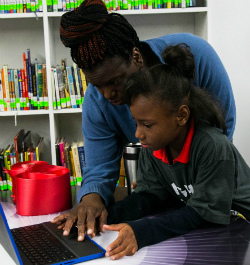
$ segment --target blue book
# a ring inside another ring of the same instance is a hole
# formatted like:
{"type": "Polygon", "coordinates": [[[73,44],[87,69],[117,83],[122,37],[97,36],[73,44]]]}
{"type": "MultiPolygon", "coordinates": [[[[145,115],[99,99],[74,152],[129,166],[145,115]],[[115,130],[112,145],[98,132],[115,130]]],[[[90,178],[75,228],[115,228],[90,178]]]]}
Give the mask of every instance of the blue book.
{"type": "Polygon", "coordinates": [[[84,144],[83,142],[79,142],[78,145],[78,150],[80,164],[81,170],[82,177],[83,176],[85,164],[85,155],[84,148],[84,144]]]}

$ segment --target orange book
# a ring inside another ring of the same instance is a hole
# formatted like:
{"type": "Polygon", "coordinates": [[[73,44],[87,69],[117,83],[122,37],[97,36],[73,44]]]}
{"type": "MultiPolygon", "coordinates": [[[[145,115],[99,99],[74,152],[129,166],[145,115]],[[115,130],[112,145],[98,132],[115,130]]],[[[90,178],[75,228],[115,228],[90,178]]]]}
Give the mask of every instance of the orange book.
{"type": "Polygon", "coordinates": [[[2,81],[3,94],[4,102],[4,111],[7,111],[6,96],[5,83],[4,72],[3,68],[1,69],[2,81]]]}

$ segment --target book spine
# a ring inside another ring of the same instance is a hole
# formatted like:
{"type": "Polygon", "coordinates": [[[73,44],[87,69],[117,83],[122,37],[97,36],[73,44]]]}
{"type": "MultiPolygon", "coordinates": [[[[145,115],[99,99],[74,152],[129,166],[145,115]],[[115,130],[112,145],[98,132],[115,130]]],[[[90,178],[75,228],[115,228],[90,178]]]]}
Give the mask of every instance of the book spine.
{"type": "Polygon", "coordinates": [[[33,109],[38,109],[37,94],[36,76],[36,73],[35,64],[31,64],[31,68],[32,82],[32,88],[33,96],[32,100],[33,104],[33,109]]]}
{"type": "Polygon", "coordinates": [[[42,64],[42,72],[43,84],[43,88],[44,104],[44,109],[48,109],[49,108],[48,105],[48,97],[47,82],[46,66],[46,64],[42,64]]]}
{"type": "Polygon", "coordinates": [[[18,86],[19,92],[20,106],[20,110],[24,110],[23,96],[22,83],[21,70],[17,70],[18,78],[18,86]]]}
{"type": "Polygon", "coordinates": [[[26,89],[25,80],[25,76],[24,69],[21,69],[21,73],[22,87],[22,92],[23,98],[22,96],[23,100],[23,109],[26,110],[27,110],[27,102],[26,89]]]}
{"type": "MultiPolygon", "coordinates": [[[[84,146],[78,146],[78,152],[80,164],[81,172],[81,177],[83,176],[85,164],[85,157],[84,146]]],[[[82,178],[80,179],[78,179],[77,184],[79,184],[79,182],[82,182],[82,178]]],[[[80,184],[81,186],[81,183],[80,184]]]]}
{"type": "Polygon", "coordinates": [[[4,102],[3,91],[2,80],[2,76],[0,72],[0,112],[4,111],[4,102]]]}
{"type": "Polygon", "coordinates": [[[14,86],[15,92],[16,106],[16,110],[19,111],[20,111],[20,97],[19,88],[18,75],[18,71],[16,68],[14,71],[14,86]]]}
{"type": "Polygon", "coordinates": [[[10,98],[9,84],[8,79],[8,67],[9,66],[5,65],[3,67],[4,72],[5,88],[6,100],[6,104],[7,108],[6,109],[7,111],[11,111],[10,98]]]}
{"type": "Polygon", "coordinates": [[[57,66],[56,69],[57,77],[58,87],[60,99],[61,104],[61,108],[66,108],[67,106],[66,102],[65,85],[64,83],[62,70],[60,66],[57,66]]]}
{"type": "Polygon", "coordinates": [[[44,103],[43,88],[43,81],[42,68],[42,64],[38,64],[37,67],[38,75],[37,73],[38,77],[38,88],[39,92],[38,94],[39,98],[38,107],[40,109],[44,109],[44,103]]]}
{"type": "Polygon", "coordinates": [[[24,52],[23,53],[23,61],[24,79],[25,89],[25,93],[23,93],[23,97],[24,97],[26,102],[24,106],[24,110],[28,110],[30,109],[29,102],[29,95],[28,86],[27,71],[26,60],[26,56],[24,52]]]}
{"type": "Polygon", "coordinates": [[[33,99],[33,90],[32,79],[31,62],[31,58],[30,49],[27,49],[27,75],[28,81],[29,95],[30,109],[34,109],[33,106],[34,106],[33,99]]]}
{"type": "Polygon", "coordinates": [[[72,71],[71,67],[66,67],[67,71],[68,82],[69,86],[70,95],[72,108],[77,108],[75,93],[74,89],[74,85],[72,71]]]}
{"type": "Polygon", "coordinates": [[[70,154],[70,158],[72,166],[72,170],[73,176],[70,181],[71,185],[76,185],[76,173],[74,161],[73,156],[73,152],[71,147],[70,154]]]}
{"type": "Polygon", "coordinates": [[[55,68],[53,69],[54,83],[55,91],[56,99],[56,103],[57,109],[61,109],[61,102],[60,98],[59,89],[57,75],[57,69],[55,68]]]}
{"type": "Polygon", "coordinates": [[[73,70],[75,82],[76,94],[75,92],[76,96],[76,101],[77,107],[79,107],[80,109],[81,105],[81,97],[80,88],[78,76],[77,66],[76,63],[73,63],[73,70]]]}
{"type": "Polygon", "coordinates": [[[78,77],[79,81],[80,90],[81,100],[80,98],[81,102],[81,107],[82,109],[82,105],[84,98],[84,91],[81,75],[80,70],[81,69],[77,68],[78,77]]]}
{"type": "Polygon", "coordinates": [[[76,146],[72,146],[71,149],[72,149],[72,153],[74,162],[76,177],[75,182],[77,185],[80,185],[82,179],[81,170],[79,158],[78,151],[78,147],[76,146]]]}
{"type": "Polygon", "coordinates": [[[6,151],[2,150],[0,154],[0,160],[2,175],[2,181],[3,183],[1,188],[2,190],[6,190],[7,188],[7,178],[6,174],[4,170],[5,166],[4,157],[4,152],[6,151]]]}
{"type": "Polygon", "coordinates": [[[57,109],[57,105],[56,100],[57,100],[56,97],[55,87],[54,72],[54,68],[51,68],[51,83],[52,95],[52,99],[53,109],[55,110],[57,109]]]}
{"type": "Polygon", "coordinates": [[[59,145],[60,154],[61,164],[63,167],[66,167],[66,162],[65,153],[64,146],[64,142],[60,142],[59,145]]]}

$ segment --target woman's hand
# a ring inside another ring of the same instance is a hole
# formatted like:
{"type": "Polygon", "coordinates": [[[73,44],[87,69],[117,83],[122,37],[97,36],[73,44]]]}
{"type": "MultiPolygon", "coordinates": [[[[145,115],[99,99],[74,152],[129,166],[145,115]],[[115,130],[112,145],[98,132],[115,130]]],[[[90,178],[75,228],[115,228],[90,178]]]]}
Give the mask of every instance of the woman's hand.
{"type": "Polygon", "coordinates": [[[136,238],[133,230],[129,225],[125,223],[120,223],[122,224],[106,225],[102,226],[105,230],[114,231],[119,231],[119,234],[116,240],[110,244],[107,248],[105,256],[107,257],[111,257],[111,260],[115,260],[119,259],[124,256],[129,255],[134,255],[137,250],[138,250],[138,246],[136,238]]]}
{"type": "Polygon", "coordinates": [[[65,236],[69,235],[71,228],[76,224],[78,228],[78,241],[84,241],[85,230],[89,236],[94,237],[97,231],[104,232],[103,226],[107,221],[107,212],[99,194],[95,193],[90,193],[92,194],[85,195],[80,203],[70,211],[62,214],[53,219],[51,222],[57,224],[59,229],[63,229],[63,235],[65,236]]]}

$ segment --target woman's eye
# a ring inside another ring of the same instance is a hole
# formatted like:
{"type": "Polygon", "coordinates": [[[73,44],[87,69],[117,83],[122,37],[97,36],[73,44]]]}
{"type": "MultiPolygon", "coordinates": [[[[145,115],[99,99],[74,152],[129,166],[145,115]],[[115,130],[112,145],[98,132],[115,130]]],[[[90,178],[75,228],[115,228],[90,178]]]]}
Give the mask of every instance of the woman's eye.
{"type": "Polygon", "coordinates": [[[152,126],[153,125],[146,124],[142,125],[147,128],[151,128],[152,126]]]}

